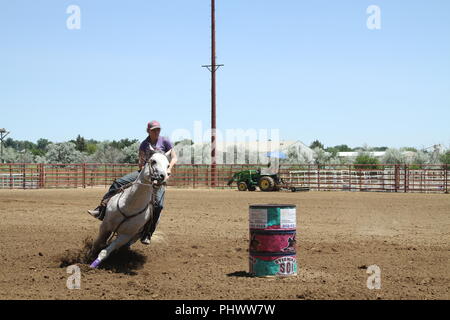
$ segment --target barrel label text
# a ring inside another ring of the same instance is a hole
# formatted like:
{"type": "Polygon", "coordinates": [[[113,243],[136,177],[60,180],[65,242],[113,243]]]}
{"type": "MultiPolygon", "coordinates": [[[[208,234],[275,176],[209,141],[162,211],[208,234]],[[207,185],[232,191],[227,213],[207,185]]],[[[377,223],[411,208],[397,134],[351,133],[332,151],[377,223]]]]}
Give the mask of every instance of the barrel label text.
{"type": "Polygon", "coordinates": [[[261,229],[267,228],[268,224],[267,214],[267,210],[265,209],[255,209],[251,208],[250,211],[250,228],[261,229]]]}
{"type": "Polygon", "coordinates": [[[283,229],[291,229],[296,228],[296,209],[290,208],[286,209],[280,209],[280,227],[283,229]]]}

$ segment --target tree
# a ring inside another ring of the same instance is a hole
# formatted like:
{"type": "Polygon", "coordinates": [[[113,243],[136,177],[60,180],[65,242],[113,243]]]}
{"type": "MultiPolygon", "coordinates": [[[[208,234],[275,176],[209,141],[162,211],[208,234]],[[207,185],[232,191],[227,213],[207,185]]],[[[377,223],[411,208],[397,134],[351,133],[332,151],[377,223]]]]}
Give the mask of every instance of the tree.
{"type": "MultiPolygon", "coordinates": [[[[370,153],[366,152],[360,152],[356,158],[354,162],[355,165],[372,165],[374,166],[365,166],[362,168],[367,169],[376,169],[378,168],[377,164],[379,164],[379,160],[376,158],[371,156],[370,153]]],[[[359,166],[357,167],[360,168],[359,166]]]]}
{"type": "Polygon", "coordinates": [[[9,138],[4,141],[4,147],[10,147],[17,151],[26,150],[30,150],[34,148],[36,148],[36,144],[32,143],[34,142],[26,141],[27,140],[23,141],[15,140],[11,138],[9,138]]]}
{"type": "MultiPolygon", "coordinates": [[[[174,149],[177,155],[178,159],[178,163],[183,164],[189,164],[193,163],[193,158],[194,148],[192,147],[191,140],[184,140],[180,141],[176,141],[174,145],[174,149]]],[[[223,157],[225,157],[226,152],[225,151],[223,157]]],[[[223,159],[224,163],[225,163],[226,159],[223,159]]]]}
{"type": "Polygon", "coordinates": [[[370,148],[371,151],[380,152],[388,150],[390,148],[386,147],[382,146],[383,147],[374,147],[370,148]]]}
{"type": "Polygon", "coordinates": [[[76,150],[75,144],[71,142],[65,142],[63,143],[52,143],[48,146],[48,150],[45,156],[47,163],[79,163],[85,161],[85,157],[80,151],[76,150]]]}
{"type": "Polygon", "coordinates": [[[364,145],[360,147],[356,147],[352,149],[352,151],[357,152],[367,152],[372,151],[372,149],[369,145],[365,143],[366,144],[362,144],[364,145]]]}
{"type": "Polygon", "coordinates": [[[424,165],[430,162],[430,158],[428,154],[422,151],[417,151],[411,159],[409,169],[415,170],[422,169],[424,165]]]}
{"type": "Polygon", "coordinates": [[[88,142],[86,146],[86,152],[90,155],[94,154],[96,152],[97,148],[97,144],[89,142],[88,142]]]}
{"type": "Polygon", "coordinates": [[[87,151],[87,145],[85,139],[79,135],[78,135],[76,139],[77,140],[71,140],[71,142],[75,143],[76,149],[77,150],[81,152],[83,152],[87,151]]]}
{"type": "Polygon", "coordinates": [[[37,140],[36,147],[30,150],[34,156],[44,156],[47,151],[48,151],[47,148],[50,143],[51,143],[50,141],[46,139],[40,138],[41,139],[37,140]]]}
{"type": "Polygon", "coordinates": [[[318,147],[317,146],[314,150],[314,163],[317,164],[327,164],[332,157],[333,156],[329,153],[318,147]]]}
{"type": "Polygon", "coordinates": [[[341,144],[343,145],[338,145],[334,147],[338,152],[350,152],[352,151],[352,147],[351,149],[348,145],[345,144],[341,144]]]}
{"type": "Polygon", "coordinates": [[[333,147],[329,147],[324,150],[334,155],[332,156],[335,157],[336,157],[339,152],[350,152],[353,150],[348,145],[344,144],[342,145],[338,145],[333,147]]]}
{"type": "Polygon", "coordinates": [[[7,163],[12,163],[17,162],[18,155],[16,150],[13,148],[11,147],[7,147],[3,149],[3,158],[6,164],[7,163]]]}
{"type": "Polygon", "coordinates": [[[174,144],[174,146],[177,146],[178,144],[185,145],[192,145],[195,143],[190,139],[185,139],[177,141],[174,144]]]}
{"type": "Polygon", "coordinates": [[[440,159],[442,164],[445,164],[450,165],[450,151],[447,151],[446,153],[442,155],[440,159]]]}
{"type": "Polygon", "coordinates": [[[125,155],[123,151],[114,147],[110,146],[110,142],[106,141],[102,142],[97,145],[97,149],[94,154],[90,157],[90,161],[92,161],[100,163],[118,163],[122,162],[125,158],[125,155]]]}
{"type": "Polygon", "coordinates": [[[418,152],[418,150],[416,148],[412,147],[404,147],[399,150],[405,151],[418,152]]]}
{"type": "Polygon", "coordinates": [[[400,150],[392,148],[386,150],[384,155],[382,159],[382,162],[385,164],[403,164],[407,163],[406,158],[400,150]]]}
{"type": "Polygon", "coordinates": [[[33,163],[34,161],[34,155],[30,152],[32,151],[24,149],[18,152],[17,151],[17,155],[16,162],[23,163],[33,163]]]}
{"type": "Polygon", "coordinates": [[[318,148],[323,149],[324,149],[324,145],[318,140],[314,140],[316,141],[313,141],[309,147],[312,149],[318,148]]]}
{"type": "Polygon", "coordinates": [[[139,141],[137,139],[129,140],[127,137],[126,139],[122,139],[118,141],[113,140],[115,141],[110,142],[110,146],[117,149],[123,149],[131,146],[137,142],[139,141]]]}
{"type": "Polygon", "coordinates": [[[426,153],[429,157],[429,164],[438,164],[442,162],[443,158],[442,156],[445,154],[441,153],[440,154],[440,150],[436,149],[432,152],[426,152],[426,153]]]}
{"type": "Polygon", "coordinates": [[[4,139],[3,146],[6,148],[10,147],[11,148],[15,150],[16,148],[16,144],[15,140],[10,137],[5,140],[4,139]]]}
{"type": "Polygon", "coordinates": [[[124,158],[122,161],[126,163],[132,163],[134,164],[139,162],[139,158],[138,156],[139,152],[139,148],[140,144],[137,140],[135,143],[122,149],[122,150],[124,154],[124,158]]]}
{"type": "Polygon", "coordinates": [[[38,149],[39,148],[34,148],[30,150],[33,155],[36,156],[44,156],[46,152],[46,151],[38,149]]]}
{"type": "Polygon", "coordinates": [[[300,147],[293,145],[295,146],[290,146],[287,151],[287,156],[288,158],[281,162],[285,162],[293,164],[307,164],[312,162],[313,160],[306,153],[301,151],[300,147]]]}
{"type": "Polygon", "coordinates": [[[36,149],[41,151],[45,153],[47,150],[48,145],[51,143],[49,140],[41,138],[42,139],[37,140],[36,149]]]}

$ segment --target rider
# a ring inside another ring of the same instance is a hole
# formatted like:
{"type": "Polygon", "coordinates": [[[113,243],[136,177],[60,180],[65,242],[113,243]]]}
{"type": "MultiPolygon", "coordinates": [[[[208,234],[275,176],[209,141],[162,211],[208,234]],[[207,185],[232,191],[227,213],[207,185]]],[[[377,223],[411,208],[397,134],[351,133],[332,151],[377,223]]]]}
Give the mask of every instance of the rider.
{"type": "MultiPolygon", "coordinates": [[[[89,214],[101,220],[103,220],[106,210],[106,206],[110,198],[118,192],[120,188],[135,181],[138,176],[140,171],[144,166],[147,160],[149,159],[152,149],[162,151],[166,153],[170,151],[170,163],[167,171],[167,175],[169,178],[172,169],[178,160],[172,144],[168,138],[160,136],[161,127],[158,121],[154,120],[148,123],[147,128],[148,137],[141,143],[139,150],[139,171],[135,171],[120,178],[115,180],[107,193],[103,197],[100,205],[95,210],[88,210],[89,214]]],[[[149,222],[144,226],[144,230],[141,238],[141,242],[146,245],[150,244],[150,239],[159,221],[160,214],[163,208],[165,191],[165,185],[163,185],[157,190],[154,209],[154,223],[149,222]]]]}

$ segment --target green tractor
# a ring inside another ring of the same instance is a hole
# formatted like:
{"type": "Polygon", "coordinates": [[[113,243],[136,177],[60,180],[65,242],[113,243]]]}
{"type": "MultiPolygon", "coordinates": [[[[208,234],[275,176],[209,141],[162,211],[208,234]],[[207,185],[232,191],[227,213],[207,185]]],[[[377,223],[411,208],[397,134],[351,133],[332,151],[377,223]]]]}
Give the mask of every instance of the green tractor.
{"type": "Polygon", "coordinates": [[[255,170],[246,170],[235,173],[232,177],[228,182],[229,187],[233,182],[237,182],[237,187],[239,191],[255,191],[257,186],[262,191],[279,191],[281,187],[282,182],[278,175],[279,174],[275,174],[269,170],[264,170],[259,169],[255,170]]]}
{"type": "Polygon", "coordinates": [[[270,159],[267,168],[259,168],[255,170],[246,170],[235,173],[228,181],[228,186],[231,186],[235,181],[239,191],[255,191],[258,186],[261,191],[267,192],[272,191],[289,190],[293,192],[302,191],[309,191],[309,186],[299,185],[293,184],[290,179],[284,180],[279,176],[280,168],[280,159],[284,159],[288,157],[282,152],[274,151],[276,152],[268,152],[267,155],[270,159]]]}

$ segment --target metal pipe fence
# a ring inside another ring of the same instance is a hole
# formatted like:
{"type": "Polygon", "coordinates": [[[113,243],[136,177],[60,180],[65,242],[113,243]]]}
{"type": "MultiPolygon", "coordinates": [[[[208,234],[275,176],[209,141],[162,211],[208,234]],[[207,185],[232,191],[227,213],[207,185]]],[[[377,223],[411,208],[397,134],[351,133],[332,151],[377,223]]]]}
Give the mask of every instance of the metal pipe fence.
{"type": "MultiPolygon", "coordinates": [[[[450,165],[326,165],[304,164],[281,164],[279,174],[283,187],[288,189],[294,187],[305,187],[311,190],[326,191],[364,191],[397,192],[448,193],[450,165]]],[[[70,164],[46,164],[6,163],[0,165],[0,189],[72,188],[102,186],[107,187],[116,179],[137,169],[137,164],[106,164],[92,163],[70,164]]],[[[239,165],[216,165],[216,174],[214,184],[212,180],[210,165],[189,165],[181,164],[174,167],[168,186],[183,188],[235,188],[235,184],[230,187],[226,184],[233,174],[242,170],[257,169],[260,165],[243,164],[239,165]]]]}

